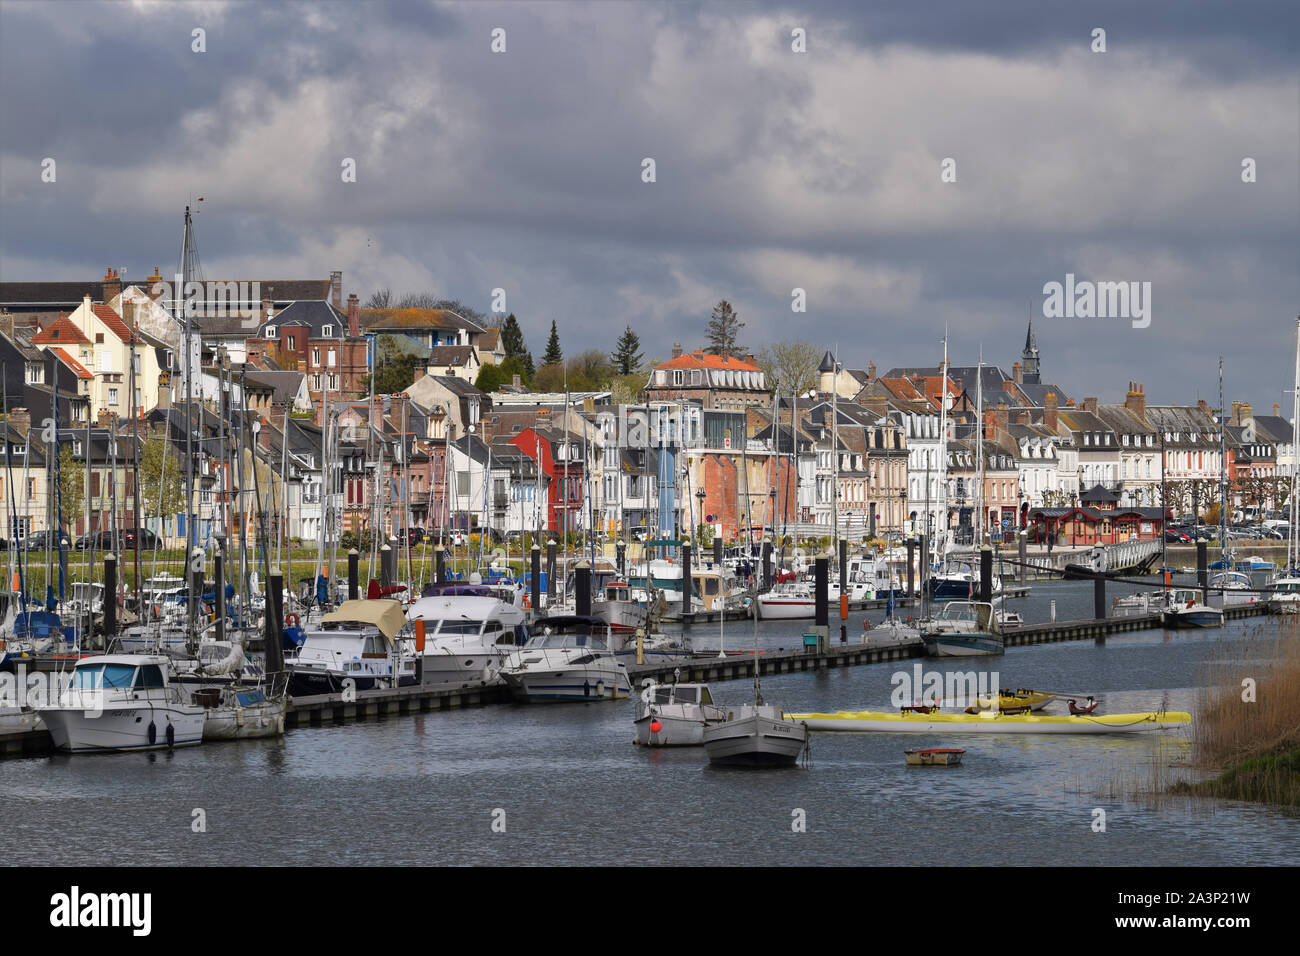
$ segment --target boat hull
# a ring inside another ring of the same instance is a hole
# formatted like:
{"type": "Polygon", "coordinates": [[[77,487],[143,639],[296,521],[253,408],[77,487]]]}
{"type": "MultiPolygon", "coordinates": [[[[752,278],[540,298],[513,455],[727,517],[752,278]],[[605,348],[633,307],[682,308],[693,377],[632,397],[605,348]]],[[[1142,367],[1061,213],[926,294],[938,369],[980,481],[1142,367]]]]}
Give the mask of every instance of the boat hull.
{"type": "Polygon", "coordinates": [[[615,700],[631,696],[630,682],[625,668],[603,667],[531,672],[502,672],[501,675],[517,701],[531,703],[572,701],[615,700]]]}
{"type": "Polygon", "coordinates": [[[283,699],[275,700],[266,700],[251,706],[225,706],[208,709],[203,727],[203,740],[228,740],[269,738],[283,735],[286,703],[283,699]]]}
{"type": "Polygon", "coordinates": [[[789,719],[803,721],[812,731],[853,732],[863,733],[874,732],[928,734],[969,733],[992,734],[1040,734],[1091,735],[1137,733],[1178,729],[1190,725],[1191,715],[1181,712],[1076,716],[1020,714],[1013,715],[993,714],[895,714],[884,712],[841,712],[833,714],[790,714],[789,719]]]}
{"type": "Polygon", "coordinates": [[[752,714],[706,728],[703,732],[703,743],[711,764],[718,766],[753,767],[794,766],[807,743],[808,728],[804,725],[759,714],[752,714]]]}
{"type": "Polygon", "coordinates": [[[1174,612],[1165,611],[1162,617],[1163,625],[1172,628],[1211,628],[1223,626],[1224,616],[1222,610],[1211,608],[1197,610],[1174,612]]]}
{"type": "Polygon", "coordinates": [[[767,600],[761,595],[758,600],[760,618],[764,620],[784,620],[811,619],[815,617],[815,602],[810,600],[785,599],[767,600]]]}
{"type": "Polygon", "coordinates": [[[942,657],[962,657],[995,655],[1004,653],[1004,645],[1001,638],[993,635],[969,634],[950,634],[928,635],[922,634],[927,656],[942,657]]]}
{"type": "Polygon", "coordinates": [[[40,716],[50,734],[57,750],[74,753],[164,749],[197,745],[202,742],[205,717],[203,708],[171,704],[156,703],[119,709],[108,708],[98,712],[79,708],[48,707],[40,709],[40,716]],[[166,730],[168,726],[173,727],[173,741],[168,744],[166,730]],[[149,740],[148,731],[151,721],[155,728],[154,741],[149,740]]]}

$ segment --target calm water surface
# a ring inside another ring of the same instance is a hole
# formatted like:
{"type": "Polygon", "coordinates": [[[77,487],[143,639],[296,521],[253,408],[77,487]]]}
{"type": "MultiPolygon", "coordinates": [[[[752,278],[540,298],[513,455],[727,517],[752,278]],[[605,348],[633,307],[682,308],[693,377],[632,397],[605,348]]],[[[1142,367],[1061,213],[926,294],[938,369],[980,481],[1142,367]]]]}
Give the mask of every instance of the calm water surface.
{"type": "MultiPolygon", "coordinates": [[[[39,758],[0,762],[0,815],[11,864],[576,864],[983,864],[1146,865],[1293,864],[1300,855],[1300,819],[1260,807],[1171,801],[1160,807],[1101,798],[1111,777],[1141,775],[1154,759],[1174,763],[1189,752],[1186,734],[1101,738],[814,735],[812,768],[761,772],[712,770],[701,749],[650,751],[632,746],[633,701],[588,704],[491,707],[289,732],[283,740],[210,745],[174,753],[39,758]],[[957,768],[907,768],[901,752],[908,747],[964,746],[966,764],[957,768]],[[1090,830],[1095,806],[1109,814],[1106,834],[1090,830]],[[191,831],[194,809],[206,811],[207,833],[191,831]],[[792,832],[794,810],[805,811],[806,833],[792,832]],[[506,833],[492,832],[496,809],[504,810],[506,833]]],[[[1245,643],[1269,640],[1277,623],[1254,618],[1211,632],[1136,632],[1106,640],[1016,648],[989,662],[1003,685],[1103,694],[1105,710],[1192,709],[1207,660],[1231,659],[1245,643]]],[[[913,665],[895,663],[771,677],[762,684],[768,700],[798,712],[889,706],[890,674],[913,665]]],[[[1046,620],[1046,601],[1057,598],[1059,619],[1086,616],[1092,607],[1089,584],[1040,582],[1021,607],[1028,621],[1046,620]]],[[[800,627],[764,625],[759,644],[770,647],[797,645],[800,627]]],[[[738,703],[751,693],[747,681],[714,684],[715,698],[738,703]]],[[[752,627],[735,623],[724,635],[729,649],[752,644],[752,627]]],[[[713,628],[693,631],[697,647],[718,646],[713,628]]],[[[851,637],[860,632],[862,614],[852,615],[851,637]]]]}

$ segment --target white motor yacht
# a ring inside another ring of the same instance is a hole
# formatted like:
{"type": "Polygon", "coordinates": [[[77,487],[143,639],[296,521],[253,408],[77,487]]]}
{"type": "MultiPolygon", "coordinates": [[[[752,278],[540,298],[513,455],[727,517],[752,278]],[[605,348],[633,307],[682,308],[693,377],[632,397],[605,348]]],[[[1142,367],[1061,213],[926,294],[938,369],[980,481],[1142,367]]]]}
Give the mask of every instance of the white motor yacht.
{"type": "Polygon", "coordinates": [[[518,701],[529,702],[617,699],[631,695],[631,685],[626,665],[615,656],[607,643],[608,625],[597,617],[573,616],[543,618],[533,625],[532,636],[526,645],[509,656],[499,672],[518,701]]]}
{"type": "Polygon", "coordinates": [[[58,703],[39,707],[38,712],[58,749],[73,752],[140,750],[190,746],[202,742],[206,709],[191,702],[169,678],[170,660],[163,655],[102,655],[84,658],[76,663],[70,686],[60,695],[58,703]]]}
{"type": "Polygon", "coordinates": [[[308,630],[298,651],[287,658],[285,664],[290,675],[289,692],[298,696],[340,692],[348,680],[356,690],[412,684],[415,679],[415,654],[406,652],[411,630],[399,602],[390,598],[345,600],[338,609],[322,616],[319,630],[308,630]]]}
{"type": "Polygon", "coordinates": [[[1222,609],[1208,606],[1202,602],[1202,592],[1197,588],[1175,588],[1168,592],[1166,605],[1163,611],[1162,620],[1166,627],[1196,627],[1200,628],[1222,626],[1224,622],[1224,613],[1222,609]]]}
{"type": "Polygon", "coordinates": [[[419,599],[407,608],[407,616],[410,621],[424,621],[425,641],[423,652],[416,651],[419,664],[419,684],[483,685],[496,681],[498,671],[508,656],[525,644],[529,636],[523,611],[517,606],[494,597],[478,596],[440,595],[419,599]]]}
{"type": "Polygon", "coordinates": [[[946,604],[935,618],[920,623],[919,628],[929,656],[977,656],[1003,653],[1004,643],[994,606],[987,602],[953,601],[946,604]]]}

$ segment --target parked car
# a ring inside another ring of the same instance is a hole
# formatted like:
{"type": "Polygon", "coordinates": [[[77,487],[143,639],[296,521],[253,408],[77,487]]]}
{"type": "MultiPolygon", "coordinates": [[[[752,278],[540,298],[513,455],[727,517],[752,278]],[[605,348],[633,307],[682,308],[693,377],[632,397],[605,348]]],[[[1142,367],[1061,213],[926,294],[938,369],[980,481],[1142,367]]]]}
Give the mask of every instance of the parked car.
{"type": "Polygon", "coordinates": [[[403,532],[399,532],[398,536],[398,540],[407,543],[412,546],[419,545],[425,541],[425,533],[423,529],[417,528],[410,528],[403,532]]]}
{"type": "Polygon", "coordinates": [[[1190,543],[1194,540],[1191,536],[1183,531],[1171,527],[1165,531],[1165,541],[1168,543],[1190,543]]]}
{"type": "Polygon", "coordinates": [[[448,535],[447,542],[452,546],[463,546],[469,544],[469,536],[462,532],[452,532],[448,535]]]}
{"type": "Polygon", "coordinates": [[[30,533],[20,541],[20,545],[24,551],[43,551],[57,548],[59,539],[57,533],[46,531],[38,531],[30,533]]]}
{"type": "Polygon", "coordinates": [[[157,550],[161,548],[161,541],[155,533],[148,529],[128,529],[123,532],[123,547],[130,549],[135,549],[138,541],[141,549],[146,550],[157,550]]]}

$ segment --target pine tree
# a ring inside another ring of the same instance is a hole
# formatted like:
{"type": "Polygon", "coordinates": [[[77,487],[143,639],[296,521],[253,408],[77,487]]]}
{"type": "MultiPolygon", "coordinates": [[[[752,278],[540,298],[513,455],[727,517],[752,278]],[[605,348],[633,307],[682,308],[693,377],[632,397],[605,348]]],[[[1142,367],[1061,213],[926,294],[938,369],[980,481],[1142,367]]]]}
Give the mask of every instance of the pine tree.
{"type": "Polygon", "coordinates": [[[528,350],[522,330],[515,315],[511,312],[503,322],[501,329],[501,343],[507,359],[514,358],[518,359],[523,370],[525,380],[531,379],[535,369],[531,354],[528,350]]]}
{"type": "Polygon", "coordinates": [[[617,341],[615,351],[611,354],[610,359],[618,375],[627,375],[631,374],[639,369],[643,359],[643,355],[639,350],[639,338],[629,325],[617,341]]]}
{"type": "Polygon", "coordinates": [[[555,320],[552,320],[550,333],[542,361],[544,365],[551,365],[560,363],[563,359],[563,355],[559,341],[557,329],[555,320]]]}
{"type": "Polygon", "coordinates": [[[738,336],[745,323],[739,321],[738,315],[727,300],[721,300],[714,309],[706,329],[709,344],[705,351],[714,355],[727,356],[739,356],[741,350],[738,344],[738,336]]]}

